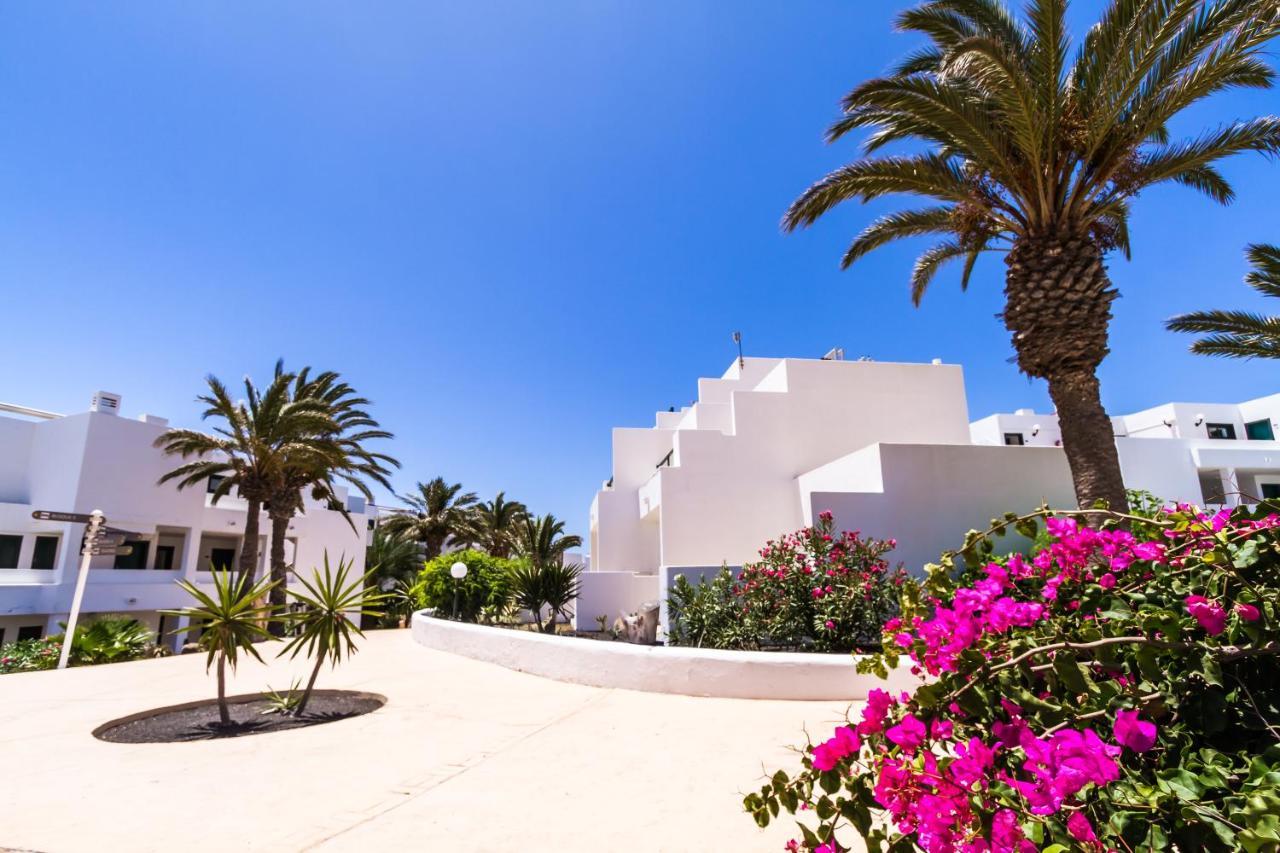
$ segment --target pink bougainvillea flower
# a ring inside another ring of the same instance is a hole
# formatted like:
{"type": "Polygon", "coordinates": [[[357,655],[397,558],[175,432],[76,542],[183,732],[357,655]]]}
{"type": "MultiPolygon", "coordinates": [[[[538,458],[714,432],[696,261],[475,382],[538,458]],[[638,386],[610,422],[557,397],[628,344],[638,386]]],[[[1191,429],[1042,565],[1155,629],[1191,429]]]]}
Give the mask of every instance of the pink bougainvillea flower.
{"type": "Polygon", "coordinates": [[[1066,823],[1069,834],[1077,841],[1092,847],[1101,847],[1092,825],[1084,813],[1078,811],[1072,813],[1068,818],[1066,823]]]}
{"type": "Polygon", "coordinates": [[[896,644],[903,648],[910,648],[913,644],[915,639],[909,632],[900,632],[892,638],[896,644]]]}
{"type": "Polygon", "coordinates": [[[1157,726],[1153,723],[1140,720],[1137,710],[1118,710],[1113,729],[1115,738],[1119,743],[1135,752],[1141,753],[1150,750],[1155,744],[1157,737],[1157,726]]]}
{"type": "Polygon", "coordinates": [[[1099,586],[1105,589],[1113,589],[1116,585],[1116,576],[1109,572],[1102,575],[1097,581],[1099,586]]]}
{"type": "Polygon", "coordinates": [[[784,846],[784,850],[788,853],[797,853],[800,849],[799,842],[795,839],[791,839],[784,846]]]}
{"type": "Polygon", "coordinates": [[[1235,605],[1234,609],[1241,619],[1247,622],[1252,622],[1257,621],[1260,617],[1260,612],[1256,606],[1241,602],[1235,605]]]}
{"type": "Polygon", "coordinates": [[[1186,597],[1185,604],[1188,612],[1200,625],[1207,632],[1213,636],[1222,633],[1225,629],[1227,621],[1227,614],[1218,602],[1207,599],[1202,596],[1195,595],[1186,597]]]}
{"type": "Polygon", "coordinates": [[[835,768],[840,761],[852,754],[856,754],[861,746],[860,738],[854,730],[848,726],[836,727],[832,738],[814,748],[813,766],[820,771],[826,772],[835,768]]]}
{"type": "Polygon", "coordinates": [[[930,728],[931,735],[934,739],[943,740],[949,740],[953,737],[954,731],[954,724],[949,720],[939,718],[935,718],[932,722],[930,728]]]}
{"type": "Polygon", "coordinates": [[[1035,845],[1025,838],[1016,813],[1012,809],[1004,808],[996,812],[992,822],[991,843],[990,850],[994,853],[1026,853],[1037,849],[1035,845]]]}
{"type": "Polygon", "coordinates": [[[900,723],[889,728],[885,733],[887,739],[900,746],[908,753],[913,752],[926,739],[926,728],[924,723],[911,714],[907,714],[900,723]]]}

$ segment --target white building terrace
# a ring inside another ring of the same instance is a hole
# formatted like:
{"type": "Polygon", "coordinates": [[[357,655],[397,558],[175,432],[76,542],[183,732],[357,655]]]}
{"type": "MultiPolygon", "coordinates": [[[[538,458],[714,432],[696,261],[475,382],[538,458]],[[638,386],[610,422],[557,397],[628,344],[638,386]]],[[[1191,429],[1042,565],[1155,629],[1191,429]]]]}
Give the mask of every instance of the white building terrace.
{"type": "MultiPolygon", "coordinates": [[[[1073,487],[1055,415],[1022,410],[970,422],[960,366],[811,359],[746,358],[734,361],[720,378],[699,378],[697,402],[676,412],[658,412],[653,428],[614,428],[612,477],[597,494],[590,509],[590,565],[576,613],[582,626],[650,601],[663,601],[672,576],[699,574],[752,561],[765,541],[811,523],[822,510],[832,511],[838,528],[899,541],[891,557],[915,571],[961,541],[964,533],[1007,511],[1029,511],[1042,504],[1074,506],[1073,487]]],[[[1210,504],[1280,496],[1280,394],[1236,404],[1173,403],[1113,419],[1125,483],[1165,499],[1210,504]]]]}
{"type": "MultiPolygon", "coordinates": [[[[120,396],[99,391],[89,412],[66,416],[0,403],[0,643],[61,632],[58,623],[66,620],[79,567],[84,525],[33,520],[33,510],[85,513],[102,509],[110,527],[135,532],[130,556],[93,556],[82,609],[82,625],[95,614],[126,614],[166,635],[181,624],[156,612],[189,605],[188,596],[174,583],[178,577],[209,584],[211,566],[235,567],[242,544],[247,509],[244,502],[231,495],[212,505],[207,489],[157,485],[158,479],[182,461],[165,455],[152,444],[168,425],[166,419],[144,414],[133,420],[119,415],[120,396]]],[[[354,571],[363,571],[367,529],[376,512],[361,496],[341,493],[356,529],[339,512],[311,501],[289,526],[285,558],[302,572],[322,563],[326,550],[332,562],[343,556],[354,561],[354,571]]],[[[271,526],[265,512],[261,518],[260,573],[265,573],[271,526]]],[[[165,636],[168,645],[184,641],[165,636]]]]}

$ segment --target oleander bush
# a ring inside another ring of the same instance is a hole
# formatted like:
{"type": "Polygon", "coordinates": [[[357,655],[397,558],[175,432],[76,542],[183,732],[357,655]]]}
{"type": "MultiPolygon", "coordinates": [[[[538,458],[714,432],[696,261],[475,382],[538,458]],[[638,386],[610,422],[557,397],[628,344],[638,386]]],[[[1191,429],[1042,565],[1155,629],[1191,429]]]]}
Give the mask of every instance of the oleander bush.
{"type": "Polygon", "coordinates": [[[760,551],[761,560],[745,565],[736,580],[726,568],[718,576],[695,585],[682,576],[676,578],[668,598],[669,620],[668,640],[673,644],[728,649],[807,649],[826,652],[857,651],[879,646],[881,625],[897,611],[898,588],[907,578],[901,566],[892,568],[884,556],[897,544],[892,540],[867,539],[852,531],[835,534],[832,513],[822,512],[816,524],[768,542],[760,551]]]}
{"type": "Polygon", "coordinates": [[[15,641],[0,646],[0,674],[38,671],[56,668],[61,650],[61,638],[42,638],[15,641]]]}
{"type": "Polygon", "coordinates": [[[433,608],[442,616],[450,616],[453,611],[455,583],[458,591],[459,619],[470,622],[476,622],[483,612],[502,611],[511,599],[511,574],[523,561],[496,557],[477,550],[464,550],[443,554],[425,562],[417,577],[413,590],[419,608],[433,608]],[[468,575],[458,582],[449,573],[455,562],[464,562],[468,567],[468,575]]]}
{"type": "Polygon", "coordinates": [[[1146,516],[1095,511],[1007,516],[928,569],[925,581],[902,586],[902,614],[885,624],[885,651],[860,663],[859,670],[885,672],[903,657],[925,680],[909,695],[873,690],[860,714],[804,750],[800,772],[778,771],[744,806],[762,826],[782,812],[801,813],[800,835],[787,849],[836,853],[853,848],[859,835],[869,850],[987,853],[1082,850],[1275,851],[1280,848],[1280,629],[1280,517],[1264,504],[1258,510],[1227,509],[1211,514],[1183,505],[1146,516]],[[1043,524],[1049,543],[1028,554],[994,558],[993,539],[1012,528],[1033,541],[1043,524]]]}

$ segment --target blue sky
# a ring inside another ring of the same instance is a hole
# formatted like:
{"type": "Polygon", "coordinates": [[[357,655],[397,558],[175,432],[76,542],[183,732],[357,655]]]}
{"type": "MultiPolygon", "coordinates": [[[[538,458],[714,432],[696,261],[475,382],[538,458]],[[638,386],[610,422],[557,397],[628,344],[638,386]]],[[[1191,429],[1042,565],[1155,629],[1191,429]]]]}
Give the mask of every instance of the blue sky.
{"type": "MultiPolygon", "coordinates": [[[[893,203],[841,210],[804,234],[782,236],[777,220],[807,183],[857,155],[852,141],[828,147],[820,139],[843,93],[915,44],[889,27],[902,2],[713,0],[462,3],[8,3],[0,34],[0,318],[0,399],[58,411],[81,411],[96,388],[122,392],[126,413],[153,412],[194,426],[203,375],[267,377],[276,358],[338,370],[375,401],[375,414],[398,435],[390,450],[405,463],[397,487],[440,474],[490,497],[499,488],[583,532],[591,493],[609,475],[610,427],[652,425],[652,412],[691,400],[697,375],[719,375],[735,355],[730,332],[741,328],[748,355],[816,356],[834,346],[882,360],[962,362],[973,417],[1029,405],[1048,411],[1045,387],[1018,374],[999,320],[1003,267],[997,256],[983,261],[967,294],[944,272],[919,310],[910,307],[906,279],[919,244],[902,243],[840,273],[837,258],[856,231],[893,203]]],[[[1274,365],[1224,363],[1187,355],[1186,340],[1162,331],[1161,319],[1192,307],[1263,307],[1241,283],[1246,242],[1279,239],[1280,165],[1250,156],[1224,166],[1240,197],[1225,210],[1184,189],[1157,189],[1134,206],[1134,261],[1113,258],[1110,271],[1121,290],[1102,387],[1107,408],[1120,413],[1169,400],[1228,401],[1280,391],[1274,365]]],[[[1272,92],[1229,95],[1188,117],[1183,129],[1276,110],[1280,97],[1272,92]]],[[[1103,5],[1077,0],[1072,15],[1083,26],[1103,5]]]]}

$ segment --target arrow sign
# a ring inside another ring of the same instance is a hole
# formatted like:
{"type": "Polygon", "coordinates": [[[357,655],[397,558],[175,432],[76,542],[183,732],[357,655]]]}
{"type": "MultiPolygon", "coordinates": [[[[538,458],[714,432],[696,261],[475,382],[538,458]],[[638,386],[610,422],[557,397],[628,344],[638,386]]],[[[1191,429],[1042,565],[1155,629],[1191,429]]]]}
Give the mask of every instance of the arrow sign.
{"type": "Polygon", "coordinates": [[[133,550],[132,546],[122,546],[108,545],[96,546],[96,545],[83,550],[82,554],[86,553],[93,556],[109,555],[128,556],[132,554],[133,550]]]}
{"type": "Polygon", "coordinates": [[[101,533],[93,537],[89,540],[95,547],[99,545],[122,545],[128,537],[123,533],[101,533]]]}
{"type": "Polygon", "coordinates": [[[87,524],[94,520],[90,514],[73,513],[39,510],[32,512],[32,519],[61,522],[82,523],[87,524]]]}

